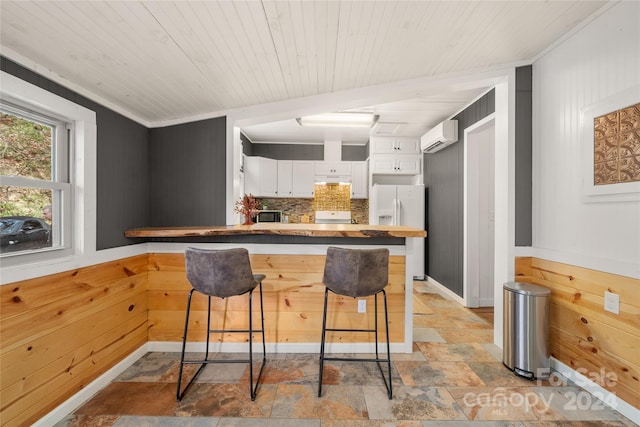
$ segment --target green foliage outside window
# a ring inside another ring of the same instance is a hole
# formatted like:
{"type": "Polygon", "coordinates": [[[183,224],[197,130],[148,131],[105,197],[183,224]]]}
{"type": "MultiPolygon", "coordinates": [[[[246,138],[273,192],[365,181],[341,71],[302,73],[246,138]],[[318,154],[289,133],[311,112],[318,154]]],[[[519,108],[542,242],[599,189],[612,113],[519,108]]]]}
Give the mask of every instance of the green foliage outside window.
{"type": "MultiPolygon", "coordinates": [[[[15,176],[44,180],[52,180],[52,127],[21,118],[10,114],[0,113],[0,175],[15,176]]],[[[42,217],[43,208],[52,203],[51,197],[51,191],[32,188],[2,186],[0,190],[0,216],[24,215],[42,217]]]]}

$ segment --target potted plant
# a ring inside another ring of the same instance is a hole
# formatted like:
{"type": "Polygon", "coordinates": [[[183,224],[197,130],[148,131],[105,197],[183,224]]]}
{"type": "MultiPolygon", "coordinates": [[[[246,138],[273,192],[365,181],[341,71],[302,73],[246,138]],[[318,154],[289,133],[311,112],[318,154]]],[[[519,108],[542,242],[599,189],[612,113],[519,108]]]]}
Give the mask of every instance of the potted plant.
{"type": "Polygon", "coordinates": [[[244,194],[235,204],[235,212],[236,212],[244,216],[245,220],[243,225],[250,225],[255,223],[252,218],[256,216],[260,207],[260,202],[254,198],[252,194],[244,194]]]}

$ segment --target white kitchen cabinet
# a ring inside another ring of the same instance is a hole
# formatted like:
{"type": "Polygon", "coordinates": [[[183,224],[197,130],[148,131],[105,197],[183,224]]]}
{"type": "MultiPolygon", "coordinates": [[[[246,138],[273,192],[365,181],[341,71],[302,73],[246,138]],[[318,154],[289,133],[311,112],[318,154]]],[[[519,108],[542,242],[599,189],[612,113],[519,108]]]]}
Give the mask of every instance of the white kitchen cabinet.
{"type": "Polygon", "coordinates": [[[292,197],[292,160],[277,160],[277,197],[292,197]]]}
{"type": "Polygon", "coordinates": [[[352,197],[354,199],[366,199],[368,196],[368,178],[367,161],[351,161],[352,179],[351,185],[352,197]]]}
{"type": "Polygon", "coordinates": [[[351,162],[347,161],[315,161],[315,175],[320,176],[351,176],[351,162]]]}
{"type": "Polygon", "coordinates": [[[315,176],[314,161],[292,161],[292,197],[308,198],[312,198],[314,192],[315,176]]]}
{"type": "Polygon", "coordinates": [[[421,153],[420,144],[420,138],[404,138],[376,137],[372,137],[370,141],[370,154],[417,154],[421,153]]]}
{"type": "Polygon", "coordinates": [[[246,156],[244,162],[244,167],[245,193],[260,197],[276,197],[278,189],[278,164],[277,160],[262,157],[252,156],[246,156]]]}
{"type": "Polygon", "coordinates": [[[422,154],[398,154],[396,155],[370,155],[370,166],[372,174],[399,175],[415,175],[420,174],[421,170],[422,154]]]}

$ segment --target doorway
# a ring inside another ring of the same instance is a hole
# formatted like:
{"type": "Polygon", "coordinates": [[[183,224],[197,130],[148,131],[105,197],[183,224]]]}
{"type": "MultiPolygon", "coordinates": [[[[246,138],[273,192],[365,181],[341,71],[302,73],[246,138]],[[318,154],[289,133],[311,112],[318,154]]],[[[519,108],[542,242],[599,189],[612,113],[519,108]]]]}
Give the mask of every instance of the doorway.
{"type": "Polygon", "coordinates": [[[494,307],[494,270],[495,248],[495,118],[493,114],[465,129],[464,150],[464,262],[463,281],[463,292],[465,307],[494,307]]]}

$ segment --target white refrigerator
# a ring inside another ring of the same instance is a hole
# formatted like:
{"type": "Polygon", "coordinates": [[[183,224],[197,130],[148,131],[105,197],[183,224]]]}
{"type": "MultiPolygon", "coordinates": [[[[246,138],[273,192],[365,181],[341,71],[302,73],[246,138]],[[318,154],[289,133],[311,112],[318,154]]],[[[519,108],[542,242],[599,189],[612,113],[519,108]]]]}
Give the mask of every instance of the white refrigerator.
{"type": "MultiPolygon", "coordinates": [[[[383,185],[375,184],[372,188],[369,201],[369,223],[376,225],[386,225],[407,226],[421,229],[425,228],[425,192],[424,185],[383,185]]],[[[407,238],[407,266],[412,265],[414,278],[423,279],[425,274],[424,267],[424,252],[425,238],[407,238]]]]}

